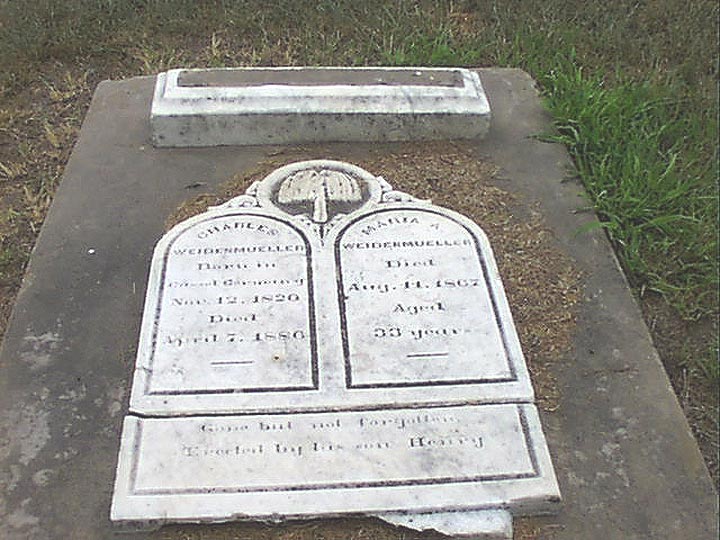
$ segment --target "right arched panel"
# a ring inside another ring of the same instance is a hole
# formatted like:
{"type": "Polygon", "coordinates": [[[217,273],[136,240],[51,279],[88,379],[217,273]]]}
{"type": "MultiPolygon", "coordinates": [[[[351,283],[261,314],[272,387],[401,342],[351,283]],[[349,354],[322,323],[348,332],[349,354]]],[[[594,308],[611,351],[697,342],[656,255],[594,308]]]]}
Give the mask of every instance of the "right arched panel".
{"type": "Polygon", "coordinates": [[[468,226],[453,218],[430,209],[394,208],[367,214],[348,224],[338,236],[335,247],[346,381],[347,388],[376,388],[476,384],[514,381],[517,377],[508,351],[506,331],[499,314],[486,258],[493,255],[484,252],[479,238],[468,226]]]}

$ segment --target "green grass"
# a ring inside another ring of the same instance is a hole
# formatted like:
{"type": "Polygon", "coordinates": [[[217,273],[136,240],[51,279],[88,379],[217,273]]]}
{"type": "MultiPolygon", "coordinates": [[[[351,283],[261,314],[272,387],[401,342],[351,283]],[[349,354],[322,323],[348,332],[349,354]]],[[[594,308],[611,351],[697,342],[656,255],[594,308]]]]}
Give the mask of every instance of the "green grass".
{"type": "Polygon", "coordinates": [[[32,83],[46,69],[80,70],[96,78],[154,72],[176,66],[270,65],[492,65],[520,67],[529,71],[539,83],[558,129],[554,139],[564,143],[574,159],[578,173],[636,291],[654,290],[661,294],[688,320],[718,313],[718,207],[717,36],[718,7],[715,1],[659,0],[648,4],[624,0],[575,2],[534,0],[494,2],[461,2],[302,1],[194,2],[187,0],[90,0],[25,2],[17,0],[0,3],[0,51],[2,95],[10,98],[32,83]]]}
{"type": "Polygon", "coordinates": [[[567,145],[594,207],[616,246],[620,258],[632,282],[641,289],[648,288],[665,296],[685,317],[694,318],[713,313],[717,308],[718,267],[717,220],[717,149],[710,153],[704,146],[718,129],[716,117],[687,109],[687,103],[670,88],[645,83],[623,82],[607,87],[598,75],[584,76],[581,69],[546,72],[541,78],[560,135],[554,138],[567,145]]]}
{"type": "Polygon", "coordinates": [[[577,173],[587,189],[591,204],[616,247],[620,259],[632,283],[640,294],[649,289],[663,295],[686,318],[695,319],[717,313],[718,269],[718,108],[705,88],[692,88],[699,80],[686,80],[687,66],[678,66],[675,76],[660,74],[653,68],[645,80],[630,76],[628,67],[618,62],[611,71],[578,57],[575,44],[581,37],[576,28],[555,28],[555,32],[523,29],[508,37],[504,49],[492,44],[454,39],[445,31],[429,35],[411,36],[384,58],[388,63],[400,65],[466,65],[476,63],[482,52],[494,46],[497,63],[525,68],[533,74],[540,84],[559,134],[545,137],[565,144],[576,164],[577,173]]]}

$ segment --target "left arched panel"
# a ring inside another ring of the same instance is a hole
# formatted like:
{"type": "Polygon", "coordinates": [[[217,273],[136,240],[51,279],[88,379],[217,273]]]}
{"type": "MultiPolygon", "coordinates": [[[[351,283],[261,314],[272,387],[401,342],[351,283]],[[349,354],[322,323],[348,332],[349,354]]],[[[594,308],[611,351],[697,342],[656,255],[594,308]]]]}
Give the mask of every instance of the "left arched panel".
{"type": "Polygon", "coordinates": [[[142,337],[138,356],[139,368],[145,371],[143,394],[149,396],[198,395],[252,392],[275,392],[316,389],[318,384],[311,255],[310,245],[304,234],[290,223],[272,216],[244,212],[211,216],[175,230],[158,246],[153,263],[153,274],[146,299],[143,327],[148,330],[142,337]]]}

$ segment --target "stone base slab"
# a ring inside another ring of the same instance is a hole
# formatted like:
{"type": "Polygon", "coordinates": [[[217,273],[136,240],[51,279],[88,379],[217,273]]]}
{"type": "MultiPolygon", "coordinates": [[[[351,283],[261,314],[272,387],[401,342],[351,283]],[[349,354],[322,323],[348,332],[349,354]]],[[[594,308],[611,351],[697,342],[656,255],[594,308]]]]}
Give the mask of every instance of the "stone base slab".
{"type": "MultiPolygon", "coordinates": [[[[209,148],[182,150],[154,149],[150,143],[149,113],[155,80],[154,76],[102,83],[95,94],[78,141],[37,242],[0,353],[0,500],[0,538],[7,540],[62,538],[108,539],[117,536],[108,517],[118,454],[118,443],[129,390],[150,259],[155,242],[165,231],[165,219],[192,194],[188,189],[204,181],[209,192],[237,173],[247,174],[265,159],[277,159],[278,147],[209,148]]],[[[551,518],[533,518],[533,524],[557,540],[675,540],[682,538],[717,540],[718,527],[717,494],[642,320],[601,227],[579,235],[595,215],[581,211],[588,203],[576,181],[562,181],[571,163],[562,145],[544,143],[531,135],[552,129],[532,79],[522,71],[496,68],[479,70],[493,108],[493,126],[476,151],[502,168],[502,187],[534,206],[519,205],[521,211],[541,211],[561,248],[574,258],[587,280],[572,351],[564,361],[548,369],[562,389],[558,410],[540,412],[564,499],[559,513],[551,518]]],[[[330,145],[323,156],[360,162],[376,145],[330,145]]],[[[230,524],[211,528],[209,535],[247,538],[255,526],[230,524]]],[[[166,540],[170,533],[162,531],[123,533],[122,540],[166,540]]],[[[176,537],[207,537],[204,527],[174,527],[176,537]]],[[[260,534],[269,538],[288,537],[298,530],[291,525],[260,534]]],[[[364,521],[347,520],[347,536],[360,534],[364,521]]],[[[335,539],[333,524],[320,524],[318,534],[335,539]]]]}
{"type": "Polygon", "coordinates": [[[210,416],[170,418],[140,418],[128,415],[125,419],[111,515],[111,521],[147,523],[176,521],[207,522],[241,519],[288,519],[306,516],[364,515],[397,511],[410,512],[438,512],[508,508],[514,513],[547,513],[557,509],[559,492],[536,410],[532,405],[507,404],[370,411],[331,412],[306,414],[210,416]]]}

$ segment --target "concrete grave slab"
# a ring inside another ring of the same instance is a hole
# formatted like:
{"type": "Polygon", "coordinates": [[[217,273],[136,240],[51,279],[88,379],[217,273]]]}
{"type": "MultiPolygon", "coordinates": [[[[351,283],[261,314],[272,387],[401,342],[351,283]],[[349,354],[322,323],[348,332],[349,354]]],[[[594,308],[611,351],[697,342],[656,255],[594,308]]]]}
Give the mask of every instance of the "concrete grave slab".
{"type": "Polygon", "coordinates": [[[303,68],[240,68],[189,70],[177,69],[158,75],[151,111],[152,141],[157,147],[176,147],[305,143],[331,141],[394,141],[480,138],[487,132],[490,120],[490,109],[481,83],[476,73],[466,69],[452,68],[303,68]]]}
{"type": "MultiPolygon", "coordinates": [[[[152,248],[165,231],[165,219],[202,183],[209,191],[238,172],[250,170],[278,149],[268,147],[153,149],[147,120],[155,81],[152,77],[100,84],[33,254],[0,353],[0,536],[9,539],[92,538],[163,539],[193,535],[202,539],[204,527],[117,534],[108,519],[123,415],[127,403],[152,248]]],[[[556,412],[540,412],[564,500],[559,515],[531,521],[556,540],[717,538],[717,496],[639,313],[603,233],[577,233],[594,216],[576,211],[586,206],[580,186],[565,178],[569,161],[563,148],[531,137],[550,128],[532,80],[521,71],[488,69],[479,72],[493,109],[493,124],[486,138],[476,146],[478,154],[501,167],[502,185],[536,206],[553,232],[557,246],[574,259],[585,276],[585,292],[572,352],[552,371],[563,389],[556,412]]],[[[323,157],[359,162],[375,145],[332,145],[323,149],[323,157]]],[[[237,528],[213,526],[213,535],[252,536],[259,528],[237,528]]],[[[365,521],[333,521],[325,530],[359,531],[365,521]]],[[[261,529],[264,536],[275,534],[272,529],[261,529]]],[[[394,539],[392,528],[381,530],[394,539]]]]}

